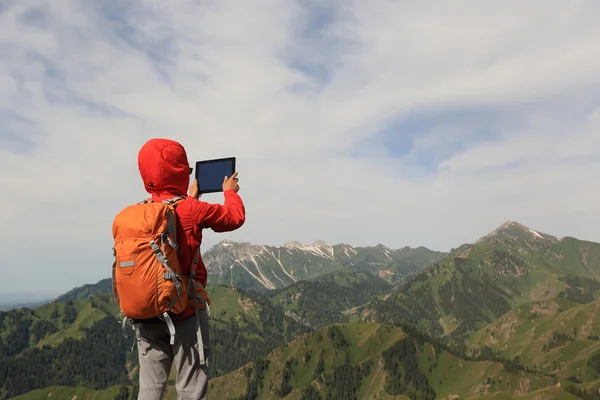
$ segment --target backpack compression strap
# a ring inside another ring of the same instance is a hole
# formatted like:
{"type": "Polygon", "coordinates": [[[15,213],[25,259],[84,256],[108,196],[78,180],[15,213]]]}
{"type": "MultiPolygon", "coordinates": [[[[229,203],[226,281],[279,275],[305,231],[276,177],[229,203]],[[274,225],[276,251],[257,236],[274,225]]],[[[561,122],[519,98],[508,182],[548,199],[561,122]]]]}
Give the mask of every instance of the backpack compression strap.
{"type": "Polygon", "coordinates": [[[200,358],[200,365],[204,365],[207,364],[204,351],[204,346],[201,329],[198,299],[203,302],[209,318],[210,320],[210,309],[204,297],[198,295],[196,291],[196,284],[195,280],[196,276],[196,268],[199,263],[200,259],[200,246],[194,256],[194,260],[192,264],[190,279],[188,283],[188,295],[194,299],[195,315],[196,320],[197,338],[198,349],[200,358]]]}

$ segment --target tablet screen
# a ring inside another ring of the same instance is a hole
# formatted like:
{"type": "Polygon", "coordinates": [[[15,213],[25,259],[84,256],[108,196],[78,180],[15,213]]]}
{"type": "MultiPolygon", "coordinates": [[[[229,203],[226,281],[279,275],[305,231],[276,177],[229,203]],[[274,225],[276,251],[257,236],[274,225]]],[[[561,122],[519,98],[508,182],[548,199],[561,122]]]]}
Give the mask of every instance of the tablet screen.
{"type": "Polygon", "coordinates": [[[221,192],[224,178],[226,176],[230,178],[235,171],[235,157],[226,158],[201,161],[196,162],[196,169],[195,176],[199,183],[199,193],[208,193],[221,192]]]}

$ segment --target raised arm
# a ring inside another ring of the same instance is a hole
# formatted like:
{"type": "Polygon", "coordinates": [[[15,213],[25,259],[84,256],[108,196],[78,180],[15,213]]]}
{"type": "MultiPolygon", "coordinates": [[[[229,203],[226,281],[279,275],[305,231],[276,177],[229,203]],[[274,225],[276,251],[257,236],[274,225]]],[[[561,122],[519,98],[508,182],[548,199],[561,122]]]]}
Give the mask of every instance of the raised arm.
{"type": "MultiPolygon", "coordinates": [[[[197,200],[194,206],[194,214],[198,216],[197,223],[200,228],[209,228],[216,232],[226,232],[235,230],[241,227],[245,221],[245,208],[240,196],[236,193],[240,190],[237,177],[238,173],[236,171],[230,178],[225,177],[223,182],[224,204],[212,204],[197,200]]],[[[191,187],[190,194],[191,197],[198,198],[198,184],[195,180],[191,187]]]]}
{"type": "Polygon", "coordinates": [[[226,232],[235,230],[241,227],[245,221],[245,208],[241,198],[234,190],[230,189],[224,192],[224,204],[214,204],[198,201],[196,207],[199,217],[198,224],[202,229],[209,228],[216,232],[226,232]]]}

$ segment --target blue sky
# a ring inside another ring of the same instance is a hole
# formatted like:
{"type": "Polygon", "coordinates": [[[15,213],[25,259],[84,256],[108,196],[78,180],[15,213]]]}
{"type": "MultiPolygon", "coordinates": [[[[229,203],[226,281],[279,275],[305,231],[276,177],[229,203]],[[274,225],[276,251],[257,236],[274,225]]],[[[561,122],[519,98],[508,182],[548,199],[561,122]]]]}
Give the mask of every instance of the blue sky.
{"type": "MultiPolygon", "coordinates": [[[[228,234],[205,233],[204,251],[223,239],[278,245],[293,240],[309,243],[316,240],[357,245],[421,246],[445,250],[476,240],[507,220],[516,220],[544,233],[600,241],[600,189],[594,184],[600,164],[600,26],[596,23],[600,2],[533,1],[508,7],[464,0],[449,6],[444,2],[331,1],[281,0],[194,2],[171,4],[129,1],[54,0],[5,1],[0,7],[0,186],[4,189],[0,212],[5,252],[0,292],[12,292],[23,270],[28,271],[27,290],[56,293],[109,276],[112,252],[111,222],[118,210],[146,196],[137,169],[137,150],[151,137],[169,137],[184,143],[191,161],[236,155],[249,220],[241,230],[228,234]]],[[[221,194],[206,195],[206,201],[222,202],[221,194]]]]}

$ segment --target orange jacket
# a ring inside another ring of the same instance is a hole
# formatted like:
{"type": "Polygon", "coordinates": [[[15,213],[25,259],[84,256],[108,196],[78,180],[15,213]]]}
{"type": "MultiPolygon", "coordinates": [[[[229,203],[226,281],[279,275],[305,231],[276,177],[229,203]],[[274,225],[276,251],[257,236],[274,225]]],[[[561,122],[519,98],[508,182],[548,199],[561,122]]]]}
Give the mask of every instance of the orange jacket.
{"type": "MultiPolygon", "coordinates": [[[[187,198],[176,205],[176,212],[179,220],[177,234],[179,249],[179,260],[182,266],[192,265],[193,256],[202,242],[202,230],[209,228],[216,232],[224,232],[236,230],[245,223],[245,207],[239,195],[233,190],[224,191],[224,204],[213,204],[201,201],[187,196],[191,170],[185,150],[182,145],[175,141],[166,139],[151,139],[143,145],[138,154],[138,166],[146,191],[150,194],[153,201],[160,201],[183,195],[187,198]]],[[[206,268],[201,258],[196,271],[197,278],[202,285],[206,287],[207,277],[206,268]]],[[[184,318],[194,313],[193,309],[182,313],[177,319],[184,318]]]]}

